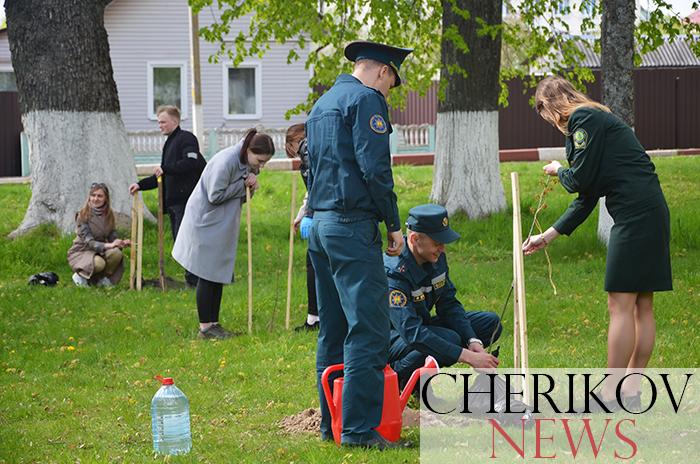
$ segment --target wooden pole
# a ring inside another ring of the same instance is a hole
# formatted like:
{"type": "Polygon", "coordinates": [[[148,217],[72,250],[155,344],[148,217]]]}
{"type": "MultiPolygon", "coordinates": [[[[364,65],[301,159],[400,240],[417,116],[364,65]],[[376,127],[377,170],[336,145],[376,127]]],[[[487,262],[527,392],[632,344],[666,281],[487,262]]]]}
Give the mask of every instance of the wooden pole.
{"type": "Polygon", "coordinates": [[[157,176],[158,194],[158,238],[159,260],[159,279],[161,288],[164,293],[166,290],[166,283],[164,265],[164,205],[162,176],[157,176]]]}
{"type": "Polygon", "coordinates": [[[251,200],[250,187],[246,186],[246,206],[247,234],[248,256],[248,333],[252,335],[252,322],[253,300],[253,287],[252,264],[252,241],[251,218],[251,200]]]}
{"type": "Polygon", "coordinates": [[[294,229],[294,222],[296,210],[296,194],[297,178],[294,172],[292,172],[292,182],[291,195],[290,216],[289,245],[287,292],[286,309],[285,327],[288,331],[290,323],[291,302],[292,284],[293,260],[295,230],[294,229]]]}
{"type": "Polygon", "coordinates": [[[136,289],[141,292],[142,288],[142,271],[143,249],[143,202],[140,192],[139,195],[139,199],[137,209],[138,224],[137,225],[137,242],[138,240],[137,256],[136,289]]]}
{"type": "Polygon", "coordinates": [[[515,291],[514,292],[514,319],[516,322],[515,326],[517,331],[517,345],[514,353],[518,353],[519,361],[514,363],[515,368],[521,373],[525,375],[525,379],[522,383],[522,389],[525,402],[529,402],[529,386],[528,377],[529,373],[528,350],[528,343],[526,309],[524,274],[524,264],[522,248],[522,233],[519,184],[518,175],[515,171],[511,173],[512,191],[513,215],[513,256],[515,291]]]}
{"type": "Polygon", "coordinates": [[[192,120],[193,132],[202,147],[204,142],[203,123],[203,115],[201,83],[200,48],[198,31],[199,29],[198,15],[190,6],[189,11],[190,57],[192,84],[192,120]]]}
{"type": "Polygon", "coordinates": [[[131,291],[135,288],[136,270],[136,253],[138,248],[137,235],[137,229],[138,223],[137,214],[137,207],[138,195],[134,194],[132,198],[131,217],[131,223],[130,268],[129,287],[131,291]]]}

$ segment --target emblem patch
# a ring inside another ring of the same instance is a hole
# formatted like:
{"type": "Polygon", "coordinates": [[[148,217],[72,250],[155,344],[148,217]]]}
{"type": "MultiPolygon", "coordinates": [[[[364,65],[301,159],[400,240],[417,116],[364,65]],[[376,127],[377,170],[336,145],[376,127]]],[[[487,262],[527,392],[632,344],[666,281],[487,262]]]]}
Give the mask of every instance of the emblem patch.
{"type": "Polygon", "coordinates": [[[407,299],[405,294],[399,290],[393,290],[390,292],[389,297],[390,306],[397,307],[402,307],[407,305],[407,299]]]}
{"type": "Polygon", "coordinates": [[[373,131],[379,134],[383,134],[387,132],[387,125],[383,117],[378,114],[374,114],[370,119],[370,126],[373,131]]]}
{"type": "Polygon", "coordinates": [[[588,140],[588,136],[587,132],[583,129],[577,129],[573,135],[573,141],[575,149],[582,149],[586,148],[588,140]]]}
{"type": "Polygon", "coordinates": [[[444,217],[442,221],[442,225],[445,227],[447,227],[449,222],[447,217],[444,217]]]}

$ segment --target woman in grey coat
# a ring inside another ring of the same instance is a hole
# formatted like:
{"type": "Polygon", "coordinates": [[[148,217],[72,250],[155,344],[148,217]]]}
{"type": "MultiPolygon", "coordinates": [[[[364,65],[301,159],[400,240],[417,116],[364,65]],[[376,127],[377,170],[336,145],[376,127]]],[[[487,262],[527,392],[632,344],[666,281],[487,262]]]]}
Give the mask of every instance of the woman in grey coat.
{"type": "Polygon", "coordinates": [[[259,134],[252,128],[240,142],[215,154],[207,165],[187,203],[183,219],[172,252],[174,259],[186,269],[199,277],[196,294],[200,330],[199,337],[203,339],[231,337],[232,333],[218,323],[223,284],[232,283],[236,255],[242,206],[246,198],[246,187],[250,188],[251,194],[260,187],[256,176],[273,155],[275,149],[271,138],[265,134],[259,134]]]}

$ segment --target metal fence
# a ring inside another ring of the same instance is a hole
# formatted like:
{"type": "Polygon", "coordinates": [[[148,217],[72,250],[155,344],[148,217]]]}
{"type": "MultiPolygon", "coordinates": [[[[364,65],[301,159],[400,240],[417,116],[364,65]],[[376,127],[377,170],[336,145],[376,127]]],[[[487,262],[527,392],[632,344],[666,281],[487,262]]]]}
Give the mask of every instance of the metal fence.
{"type": "MultiPolygon", "coordinates": [[[[700,67],[680,68],[643,68],[634,70],[635,114],[635,131],[645,149],[700,148],[700,131],[698,121],[700,109],[700,67]]],[[[508,83],[509,91],[509,106],[499,109],[499,149],[515,149],[562,146],[563,140],[561,133],[541,120],[528,101],[535,90],[525,88],[521,80],[513,80],[508,83]]],[[[410,93],[404,110],[391,110],[391,120],[393,124],[409,125],[422,124],[435,125],[438,105],[436,84],[422,97],[414,92],[410,93]]],[[[588,95],[597,101],[601,100],[600,71],[594,71],[596,81],[588,86],[588,95]]]]}
{"type": "MultiPolygon", "coordinates": [[[[392,153],[430,152],[434,150],[434,127],[427,124],[398,126],[393,126],[394,132],[390,135],[392,153]]],[[[166,139],[158,130],[153,131],[133,131],[127,133],[132,150],[138,164],[154,164],[159,163],[163,145],[166,139]]],[[[234,145],[244,137],[247,129],[214,129],[205,130],[203,140],[200,140],[200,149],[204,156],[208,159],[221,149],[234,145]]],[[[284,149],[286,128],[268,129],[261,126],[258,130],[271,136],[276,149],[275,157],[286,157],[284,149]]]]}

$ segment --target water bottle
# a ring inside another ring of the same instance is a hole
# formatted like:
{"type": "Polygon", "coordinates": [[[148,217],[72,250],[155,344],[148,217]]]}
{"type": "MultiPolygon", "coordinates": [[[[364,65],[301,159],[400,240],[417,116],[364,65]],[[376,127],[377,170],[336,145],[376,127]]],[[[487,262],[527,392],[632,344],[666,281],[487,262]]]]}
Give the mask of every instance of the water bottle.
{"type": "Polygon", "coordinates": [[[161,454],[170,455],[186,454],[190,451],[192,444],[191,439],[189,409],[189,401],[182,391],[175,386],[172,378],[163,378],[158,375],[157,379],[163,384],[153,397],[151,406],[152,422],[153,444],[154,451],[161,454]]]}

